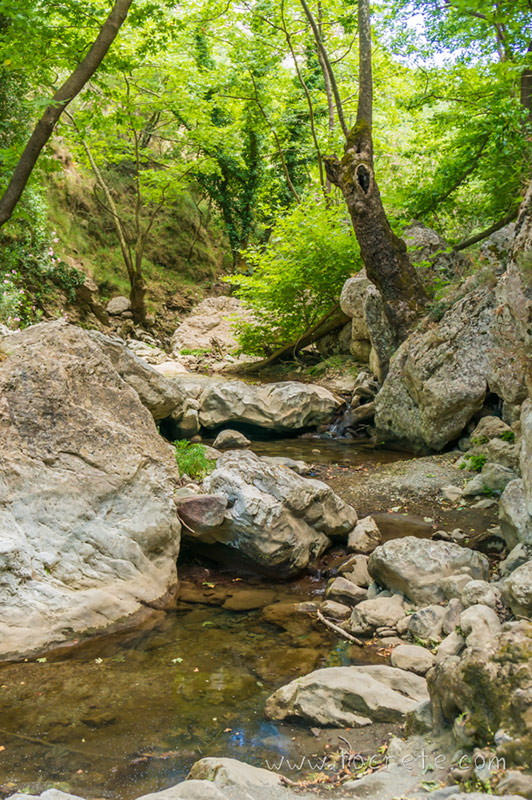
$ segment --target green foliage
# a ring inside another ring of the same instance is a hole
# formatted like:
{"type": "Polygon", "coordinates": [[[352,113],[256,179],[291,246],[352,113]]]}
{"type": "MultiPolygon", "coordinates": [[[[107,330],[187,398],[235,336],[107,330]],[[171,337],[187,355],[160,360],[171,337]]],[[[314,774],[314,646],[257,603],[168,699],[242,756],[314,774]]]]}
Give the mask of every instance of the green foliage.
{"type": "Polygon", "coordinates": [[[487,461],[487,456],[481,453],[479,454],[473,454],[464,456],[464,461],[460,467],[460,469],[466,469],[470,471],[480,472],[484,466],[487,461]]]}
{"type": "Polygon", "coordinates": [[[0,234],[0,322],[13,327],[24,326],[38,321],[42,314],[44,303],[59,290],[64,293],[67,301],[73,301],[77,287],[83,284],[86,276],[78,270],[67,265],[58,255],[56,251],[59,240],[54,231],[49,232],[46,217],[46,207],[40,195],[34,190],[30,190],[26,195],[18,216],[7,230],[0,234]]]}
{"type": "Polygon", "coordinates": [[[207,476],[215,467],[215,461],[207,459],[205,452],[205,446],[198,443],[192,443],[187,440],[179,440],[174,442],[176,462],[179,468],[181,474],[185,474],[195,480],[201,480],[207,476]]]}
{"type": "Polygon", "coordinates": [[[236,275],[225,279],[236,286],[236,294],[252,313],[253,321],[238,324],[237,331],[243,352],[261,356],[299,337],[335,305],[345,280],[362,266],[351,225],[346,218],[344,208],[339,206],[327,206],[320,196],[311,196],[275,223],[268,244],[264,247],[249,248],[243,255],[253,271],[250,275],[236,275]]]}
{"type": "Polygon", "coordinates": [[[507,430],[499,434],[498,438],[502,439],[502,440],[510,443],[514,443],[516,438],[515,434],[513,430],[507,430]]]}

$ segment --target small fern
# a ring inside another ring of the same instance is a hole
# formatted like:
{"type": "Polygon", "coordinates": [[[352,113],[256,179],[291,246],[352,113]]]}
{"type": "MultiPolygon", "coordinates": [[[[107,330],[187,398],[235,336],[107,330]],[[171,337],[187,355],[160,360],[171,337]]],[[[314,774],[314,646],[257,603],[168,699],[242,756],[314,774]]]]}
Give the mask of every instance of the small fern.
{"type": "Polygon", "coordinates": [[[215,461],[207,459],[205,452],[205,446],[185,440],[179,440],[174,442],[175,452],[175,458],[181,474],[185,474],[195,480],[201,480],[207,476],[215,467],[215,461]]]}

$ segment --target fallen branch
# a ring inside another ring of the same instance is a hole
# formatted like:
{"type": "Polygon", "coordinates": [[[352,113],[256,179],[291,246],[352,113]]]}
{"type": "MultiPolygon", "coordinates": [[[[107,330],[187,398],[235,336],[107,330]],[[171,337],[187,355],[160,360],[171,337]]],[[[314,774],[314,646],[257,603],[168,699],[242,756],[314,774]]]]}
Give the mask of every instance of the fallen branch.
{"type": "Polygon", "coordinates": [[[260,361],[249,364],[239,365],[225,371],[227,372],[234,372],[253,373],[261,370],[284,357],[293,357],[302,349],[314,343],[329,334],[344,326],[350,319],[341,309],[338,303],[333,308],[328,311],[320,320],[308,329],[295,341],[283,346],[268,357],[260,361]]]}
{"type": "Polygon", "coordinates": [[[456,253],[471,246],[487,238],[492,234],[496,232],[517,218],[519,208],[515,208],[507,213],[503,218],[478,234],[477,234],[466,239],[459,243],[453,248],[456,253]]]}
{"type": "Polygon", "coordinates": [[[350,634],[334,623],[324,617],[318,608],[317,613],[318,619],[324,624],[339,635],[351,642],[356,644],[361,647],[364,647],[364,642],[350,634]]]}

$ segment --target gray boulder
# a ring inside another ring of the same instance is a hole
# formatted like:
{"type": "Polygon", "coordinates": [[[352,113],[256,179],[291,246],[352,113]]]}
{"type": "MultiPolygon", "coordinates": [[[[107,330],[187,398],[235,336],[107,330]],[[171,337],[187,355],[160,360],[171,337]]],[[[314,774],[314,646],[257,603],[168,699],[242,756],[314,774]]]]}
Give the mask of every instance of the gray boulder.
{"type": "Polygon", "coordinates": [[[438,641],[441,636],[443,621],[446,614],[446,610],[443,606],[437,605],[430,605],[417,611],[409,617],[408,626],[408,631],[415,637],[423,641],[438,641]]]}
{"type": "Polygon", "coordinates": [[[178,475],[171,447],[158,435],[152,416],[139,399],[137,392],[121,377],[100,338],[60,321],[37,325],[0,341],[0,444],[2,455],[0,472],[0,656],[29,655],[93,630],[109,629],[114,623],[139,620],[172,597],[177,581],[175,561],[179,550],[180,527],[172,498],[178,475]]]}
{"type": "Polygon", "coordinates": [[[336,495],[329,486],[319,481],[303,478],[292,471],[269,463],[248,451],[229,451],[218,459],[216,469],[203,481],[205,492],[225,496],[229,506],[224,524],[218,529],[191,539],[209,546],[209,552],[213,558],[234,557],[236,553],[258,570],[279,576],[295,574],[303,569],[329,546],[331,537],[346,536],[356,523],[356,512],[336,495]]]}
{"type": "Polygon", "coordinates": [[[252,766],[232,758],[214,757],[206,757],[196,762],[192,767],[188,777],[192,780],[209,781],[222,790],[234,787],[251,790],[261,787],[282,787],[281,776],[277,773],[261,768],[252,766]]]}
{"type": "MultiPolygon", "coordinates": [[[[121,338],[108,336],[94,330],[87,331],[87,335],[92,338],[109,359],[114,369],[120,376],[137,394],[141,401],[157,420],[167,417],[172,413],[178,417],[185,411],[186,394],[178,384],[167,379],[154,368],[127,348],[125,343],[121,338]]],[[[48,326],[62,323],[48,323],[48,326]]]]}
{"type": "Polygon", "coordinates": [[[316,426],[330,421],[341,404],[340,400],[326,389],[320,386],[295,382],[287,382],[259,385],[253,385],[238,381],[214,381],[205,388],[199,399],[201,407],[199,417],[202,426],[209,429],[231,422],[245,423],[280,432],[316,426]]]}
{"type": "Polygon", "coordinates": [[[400,645],[393,649],[391,656],[391,665],[398,668],[421,675],[425,675],[428,670],[434,665],[435,657],[427,648],[417,645],[406,645],[400,645]]]}
{"type": "Polygon", "coordinates": [[[499,510],[499,521],[501,530],[508,547],[512,549],[519,544],[532,545],[532,522],[526,501],[523,480],[517,479],[508,483],[500,499],[499,510]]]}
{"type": "Polygon", "coordinates": [[[387,628],[395,626],[399,620],[403,618],[406,610],[403,598],[399,595],[394,595],[390,596],[381,596],[371,599],[365,600],[357,605],[353,610],[349,624],[349,628],[353,633],[364,634],[370,633],[376,629],[383,627],[387,628]]]}
{"type": "Polygon", "coordinates": [[[327,588],[325,594],[326,598],[353,606],[367,599],[367,591],[353,583],[344,577],[336,577],[327,588]]]}
{"type": "Polygon", "coordinates": [[[215,439],[213,443],[213,447],[221,450],[228,449],[236,449],[248,447],[251,443],[247,437],[240,432],[227,429],[220,432],[215,439]]]}
{"type": "Polygon", "coordinates": [[[359,727],[375,722],[400,722],[419,702],[427,699],[426,681],[418,676],[393,667],[376,665],[372,666],[333,667],[315,671],[284,686],[268,698],[265,709],[266,716],[272,719],[282,720],[298,718],[308,723],[326,726],[359,727]]]}
{"type": "Polygon", "coordinates": [[[505,601],[515,615],[532,618],[532,561],[528,561],[523,564],[512,571],[510,575],[499,584],[505,601]]]}
{"type": "Polygon", "coordinates": [[[433,541],[411,537],[405,537],[389,541],[377,548],[369,557],[368,568],[370,574],[377,582],[393,591],[400,592],[413,601],[420,604],[438,602],[448,599],[444,588],[441,584],[445,578],[467,575],[472,579],[487,579],[489,575],[489,562],[486,556],[450,542],[433,541]]]}
{"type": "Polygon", "coordinates": [[[353,531],[349,534],[348,543],[348,551],[368,555],[379,545],[382,543],[382,535],[378,526],[373,517],[369,516],[358,521],[353,531]]]}
{"type": "Polygon", "coordinates": [[[226,353],[238,349],[238,344],[234,328],[236,322],[247,320],[251,317],[238,299],[233,297],[221,296],[207,298],[195,307],[174,332],[171,343],[173,355],[179,356],[182,350],[203,350],[209,352],[214,350],[219,353],[226,353]]]}

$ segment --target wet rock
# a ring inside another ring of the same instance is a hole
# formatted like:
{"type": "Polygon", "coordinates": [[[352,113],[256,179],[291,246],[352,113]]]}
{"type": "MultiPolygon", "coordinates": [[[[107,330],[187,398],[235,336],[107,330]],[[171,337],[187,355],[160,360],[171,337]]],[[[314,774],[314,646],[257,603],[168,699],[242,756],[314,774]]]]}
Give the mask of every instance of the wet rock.
{"type": "Polygon", "coordinates": [[[512,571],[510,575],[499,583],[504,600],[516,616],[532,617],[532,561],[528,561],[523,564],[512,571]]]}
{"type": "Polygon", "coordinates": [[[230,449],[246,448],[251,444],[250,440],[241,433],[237,431],[226,429],[219,433],[213,443],[213,447],[221,450],[230,449]]]}
{"type": "Polygon", "coordinates": [[[180,517],[185,524],[194,531],[197,529],[202,530],[216,528],[223,524],[227,507],[227,500],[224,496],[218,495],[196,495],[177,499],[175,502],[180,517]]]}
{"type": "Polygon", "coordinates": [[[273,590],[257,589],[242,589],[234,592],[223,604],[223,608],[232,611],[247,611],[265,607],[273,603],[277,593],[273,590]]]}
{"type": "Polygon", "coordinates": [[[382,543],[382,535],[378,526],[373,517],[369,516],[358,521],[355,527],[350,533],[348,539],[348,551],[369,555],[376,547],[382,543]]]}
{"type": "Polygon", "coordinates": [[[150,613],[146,607],[162,607],[175,592],[180,529],[172,497],[178,476],[171,447],[159,436],[152,417],[135,392],[117,371],[106,347],[100,347],[98,338],[79,328],[61,321],[40,324],[1,340],[0,383],[0,445],[2,454],[0,489],[0,655],[30,654],[90,630],[105,629],[120,621],[140,619],[150,613]]]}
{"type": "Polygon", "coordinates": [[[327,588],[325,595],[327,599],[333,600],[353,606],[367,599],[367,591],[353,583],[344,577],[338,577],[333,580],[327,588]]]}
{"type": "Polygon", "coordinates": [[[267,681],[273,684],[278,684],[305,675],[315,669],[321,657],[319,650],[309,647],[293,647],[287,651],[286,647],[280,648],[272,647],[268,654],[255,660],[253,670],[261,680],[267,681]]]}
{"type": "Polygon", "coordinates": [[[276,691],[266,702],[265,713],[267,717],[280,720],[298,718],[308,723],[326,726],[359,727],[375,722],[399,722],[419,701],[427,699],[426,683],[424,679],[411,673],[385,666],[323,668],[298,679],[276,691]]]}
{"type": "Polygon", "coordinates": [[[347,619],[351,614],[351,608],[350,606],[328,599],[323,602],[320,609],[324,616],[339,620],[347,619]]]}
{"type": "Polygon", "coordinates": [[[282,787],[281,778],[279,774],[261,768],[255,767],[231,758],[213,757],[208,757],[200,760],[193,765],[189,774],[189,779],[209,781],[222,790],[234,787],[251,790],[258,787],[282,787]]]}
{"type": "Polygon", "coordinates": [[[312,602],[306,602],[302,603],[294,602],[277,602],[263,608],[262,615],[263,619],[269,623],[294,634],[301,634],[306,633],[313,628],[313,621],[315,617],[317,608],[316,604],[312,602]]]}
{"type": "Polygon", "coordinates": [[[441,637],[443,621],[446,613],[446,609],[439,605],[431,605],[417,611],[410,616],[408,623],[408,631],[415,637],[424,641],[438,641],[441,637]]]}
{"type": "Polygon", "coordinates": [[[238,299],[233,297],[220,296],[207,298],[194,308],[190,314],[178,327],[172,337],[172,352],[177,356],[184,350],[202,350],[208,352],[226,353],[238,349],[238,343],[234,331],[235,323],[250,318],[248,313],[238,299]]]}
{"type": "Polygon", "coordinates": [[[349,629],[356,634],[367,634],[380,627],[393,627],[405,614],[405,606],[403,598],[399,595],[392,595],[391,597],[381,596],[359,603],[353,610],[349,624],[349,629]]]}
{"type": "MultiPolygon", "coordinates": [[[[216,469],[203,481],[206,492],[220,494],[227,499],[229,506],[224,524],[220,529],[200,539],[206,544],[220,543],[226,551],[236,551],[254,565],[257,570],[274,573],[278,576],[294,574],[305,568],[310,561],[320,556],[330,543],[330,537],[347,535],[356,522],[356,512],[341,500],[325,483],[300,477],[291,471],[271,465],[248,451],[230,451],[217,460],[216,469]]],[[[219,558],[219,551],[212,548],[212,557],[219,558]]]]}
{"type": "Polygon", "coordinates": [[[417,603],[429,603],[448,599],[441,582],[446,578],[467,575],[472,579],[486,579],[489,575],[489,562],[486,556],[449,542],[424,540],[413,537],[406,537],[387,542],[376,549],[369,558],[368,569],[371,576],[382,585],[393,591],[400,592],[417,603]]]}
{"type": "Polygon", "coordinates": [[[392,650],[391,659],[391,665],[395,667],[421,675],[425,675],[434,663],[435,657],[429,650],[421,646],[415,645],[402,644],[392,650]]]}

